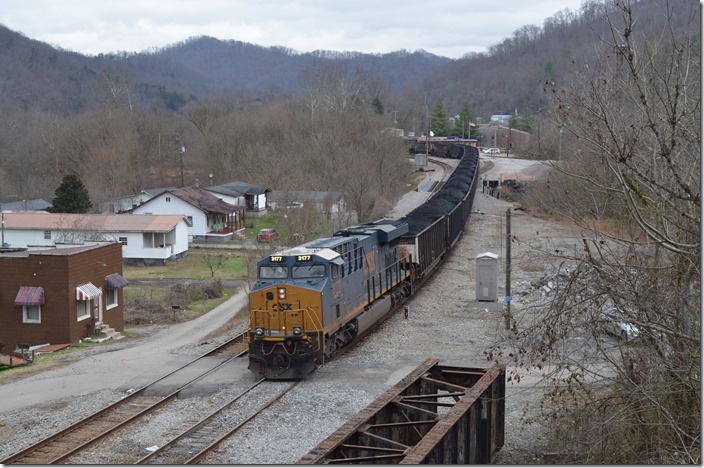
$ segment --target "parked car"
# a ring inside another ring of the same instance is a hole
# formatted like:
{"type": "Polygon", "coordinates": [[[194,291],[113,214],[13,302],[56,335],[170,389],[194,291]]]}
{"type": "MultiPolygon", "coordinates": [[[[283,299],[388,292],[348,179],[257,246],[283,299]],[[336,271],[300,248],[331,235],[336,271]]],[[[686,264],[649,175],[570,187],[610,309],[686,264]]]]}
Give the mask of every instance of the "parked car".
{"type": "Polygon", "coordinates": [[[615,307],[611,307],[600,314],[600,323],[603,330],[607,333],[614,335],[627,341],[630,341],[639,336],[639,329],[633,324],[628,322],[623,311],[615,307]]]}
{"type": "Polygon", "coordinates": [[[270,228],[261,229],[257,235],[257,242],[272,242],[278,240],[279,236],[277,230],[270,228]]]}
{"type": "Polygon", "coordinates": [[[485,154],[496,155],[501,154],[501,149],[499,148],[487,148],[482,152],[485,154]]]}

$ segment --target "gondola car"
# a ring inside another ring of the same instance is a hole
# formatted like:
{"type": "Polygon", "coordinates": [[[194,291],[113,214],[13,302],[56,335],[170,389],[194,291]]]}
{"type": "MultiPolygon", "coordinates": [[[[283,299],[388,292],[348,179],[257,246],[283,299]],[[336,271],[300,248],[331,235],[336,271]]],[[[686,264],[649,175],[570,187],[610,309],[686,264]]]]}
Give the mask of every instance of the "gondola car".
{"type": "Polygon", "coordinates": [[[250,293],[249,368],[257,377],[271,379],[301,379],[328,360],[360,334],[373,328],[386,317],[394,305],[412,294],[416,287],[428,278],[460,238],[470,214],[477,182],[478,154],[476,147],[461,146],[450,151],[453,155],[461,150],[463,155],[458,165],[441,189],[426,202],[399,220],[384,219],[348,227],[327,238],[323,238],[277,252],[259,261],[257,265],[257,278],[250,293]]]}

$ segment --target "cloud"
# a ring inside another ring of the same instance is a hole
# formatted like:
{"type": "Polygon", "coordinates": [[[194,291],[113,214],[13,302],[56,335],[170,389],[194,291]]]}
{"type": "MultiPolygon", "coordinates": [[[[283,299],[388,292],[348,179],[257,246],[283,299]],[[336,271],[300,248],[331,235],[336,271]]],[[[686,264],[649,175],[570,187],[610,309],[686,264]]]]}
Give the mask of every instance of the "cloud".
{"type": "Polygon", "coordinates": [[[45,0],[5,5],[0,13],[0,23],[29,37],[69,50],[92,55],[117,51],[136,52],[168,46],[196,36],[210,36],[223,40],[232,39],[264,46],[282,46],[301,52],[316,50],[354,51],[376,53],[423,49],[435,54],[457,58],[468,52],[479,52],[511,35],[513,31],[528,23],[542,26],[544,19],[567,7],[578,11],[579,0],[544,0],[540,1],[508,0],[493,4],[452,0],[430,2],[411,0],[402,3],[365,0],[331,2],[326,0],[253,2],[244,0],[156,1],[95,1],[77,0],[62,3],[45,0]]]}

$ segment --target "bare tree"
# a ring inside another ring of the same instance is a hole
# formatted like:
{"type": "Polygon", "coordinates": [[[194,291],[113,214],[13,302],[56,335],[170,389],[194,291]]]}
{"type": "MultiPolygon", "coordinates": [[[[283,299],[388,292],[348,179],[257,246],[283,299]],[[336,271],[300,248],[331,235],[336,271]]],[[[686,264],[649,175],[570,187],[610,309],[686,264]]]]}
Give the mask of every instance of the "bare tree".
{"type": "Polygon", "coordinates": [[[518,320],[515,324],[513,359],[522,364],[543,368],[552,380],[551,403],[567,451],[579,460],[600,463],[701,463],[701,452],[701,165],[699,8],[692,7],[689,24],[678,26],[670,21],[674,5],[660,1],[661,14],[654,23],[640,24],[633,12],[636,2],[621,0],[613,7],[604,6],[604,16],[612,35],[603,38],[597,67],[580,66],[573,85],[552,89],[555,125],[572,135],[577,144],[568,148],[545,189],[553,200],[562,199],[561,214],[571,218],[585,229],[581,255],[558,259],[554,294],[549,302],[533,310],[534,324],[518,320]],[[623,314],[620,320],[636,339],[615,341],[601,333],[612,321],[602,313],[610,308],[623,314]]]}
{"type": "Polygon", "coordinates": [[[225,265],[229,259],[229,255],[225,253],[216,251],[204,251],[201,256],[202,263],[208,267],[211,273],[211,278],[214,278],[215,273],[221,269],[225,265]]]}

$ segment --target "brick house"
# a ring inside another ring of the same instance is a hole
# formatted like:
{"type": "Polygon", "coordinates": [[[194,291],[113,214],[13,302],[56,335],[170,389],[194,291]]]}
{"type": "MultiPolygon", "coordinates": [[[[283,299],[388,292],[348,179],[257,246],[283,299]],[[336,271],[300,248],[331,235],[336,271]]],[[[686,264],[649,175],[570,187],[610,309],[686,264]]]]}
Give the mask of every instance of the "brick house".
{"type": "Polygon", "coordinates": [[[120,243],[114,242],[110,244],[35,251],[17,251],[0,253],[0,340],[3,346],[1,352],[9,353],[17,349],[19,344],[29,344],[31,348],[41,345],[73,343],[91,334],[97,326],[105,325],[119,332],[124,330],[123,288],[128,284],[122,276],[122,251],[120,243]]]}

